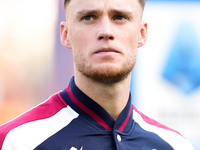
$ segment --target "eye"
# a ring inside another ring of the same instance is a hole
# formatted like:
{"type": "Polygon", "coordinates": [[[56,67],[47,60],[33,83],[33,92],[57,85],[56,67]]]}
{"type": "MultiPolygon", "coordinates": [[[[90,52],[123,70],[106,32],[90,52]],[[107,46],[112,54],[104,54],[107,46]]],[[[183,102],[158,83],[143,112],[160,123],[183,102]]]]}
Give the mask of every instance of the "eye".
{"type": "Polygon", "coordinates": [[[82,16],[81,20],[86,21],[94,21],[96,18],[96,16],[92,15],[87,15],[83,17],[82,16]]]}
{"type": "Polygon", "coordinates": [[[88,21],[92,20],[92,16],[85,16],[83,19],[87,21],[88,21]]]}
{"type": "Polygon", "coordinates": [[[112,19],[116,20],[120,20],[127,19],[125,17],[121,16],[116,16],[112,19]]]}

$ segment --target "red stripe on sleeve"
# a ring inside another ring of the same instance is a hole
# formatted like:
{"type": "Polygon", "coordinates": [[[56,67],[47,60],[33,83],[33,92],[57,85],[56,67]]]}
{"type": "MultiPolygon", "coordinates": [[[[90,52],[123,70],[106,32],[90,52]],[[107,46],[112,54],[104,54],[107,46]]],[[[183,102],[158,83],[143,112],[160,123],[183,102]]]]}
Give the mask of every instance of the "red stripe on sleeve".
{"type": "Polygon", "coordinates": [[[53,95],[50,99],[43,103],[30,110],[23,114],[11,121],[1,126],[0,127],[0,148],[1,150],[4,141],[8,133],[13,129],[17,127],[26,123],[30,122],[47,118],[52,116],[58,112],[60,110],[65,107],[67,107],[67,105],[61,97],[60,93],[53,95]]]}
{"type": "Polygon", "coordinates": [[[139,113],[145,122],[147,123],[155,126],[161,128],[171,131],[175,132],[180,135],[182,136],[179,132],[164,125],[148,117],[138,110],[137,109],[132,103],[132,105],[133,109],[138,113],[139,113]]]}

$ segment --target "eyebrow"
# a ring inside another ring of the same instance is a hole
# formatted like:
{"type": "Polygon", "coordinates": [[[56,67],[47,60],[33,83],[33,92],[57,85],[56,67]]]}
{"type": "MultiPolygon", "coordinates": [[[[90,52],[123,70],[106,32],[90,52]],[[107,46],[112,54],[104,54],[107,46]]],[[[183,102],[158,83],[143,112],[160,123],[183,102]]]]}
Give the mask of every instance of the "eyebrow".
{"type": "Polygon", "coordinates": [[[133,11],[124,10],[124,9],[119,10],[117,9],[118,10],[114,9],[113,10],[112,9],[110,13],[113,14],[125,16],[127,16],[131,18],[133,17],[133,11]]]}
{"type": "Polygon", "coordinates": [[[75,13],[78,15],[89,15],[100,14],[103,13],[99,10],[95,10],[91,9],[92,10],[88,9],[82,9],[84,10],[80,10],[75,13]]]}
{"type": "MultiPolygon", "coordinates": [[[[79,15],[99,15],[103,13],[102,10],[94,9],[84,9],[77,11],[76,14],[79,15]]],[[[134,11],[130,11],[126,9],[111,9],[109,12],[109,14],[114,14],[125,15],[132,16],[133,12],[134,11]]]]}

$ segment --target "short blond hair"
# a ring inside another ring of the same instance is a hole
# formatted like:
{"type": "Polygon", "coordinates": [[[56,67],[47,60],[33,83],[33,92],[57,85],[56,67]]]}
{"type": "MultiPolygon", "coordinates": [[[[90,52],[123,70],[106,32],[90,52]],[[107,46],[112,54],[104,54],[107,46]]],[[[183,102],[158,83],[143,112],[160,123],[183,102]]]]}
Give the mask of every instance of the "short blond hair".
{"type": "MultiPolygon", "coordinates": [[[[144,9],[146,2],[146,0],[138,0],[142,7],[142,9],[144,9]]],[[[64,3],[64,8],[66,9],[67,4],[69,4],[71,0],[65,0],[64,3]]]]}

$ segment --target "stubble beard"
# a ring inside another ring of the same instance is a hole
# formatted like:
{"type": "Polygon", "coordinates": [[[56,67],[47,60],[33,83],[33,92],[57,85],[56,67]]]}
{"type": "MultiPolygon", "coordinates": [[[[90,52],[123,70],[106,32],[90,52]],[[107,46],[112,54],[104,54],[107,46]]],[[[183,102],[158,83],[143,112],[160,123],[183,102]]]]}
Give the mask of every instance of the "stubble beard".
{"type": "Polygon", "coordinates": [[[93,67],[92,65],[88,65],[84,59],[76,61],[75,62],[75,66],[80,73],[86,77],[96,82],[98,82],[102,84],[112,84],[117,83],[124,80],[130,73],[134,67],[135,66],[136,56],[132,56],[134,57],[130,57],[123,65],[117,67],[109,64],[104,64],[97,67],[93,67]]]}

